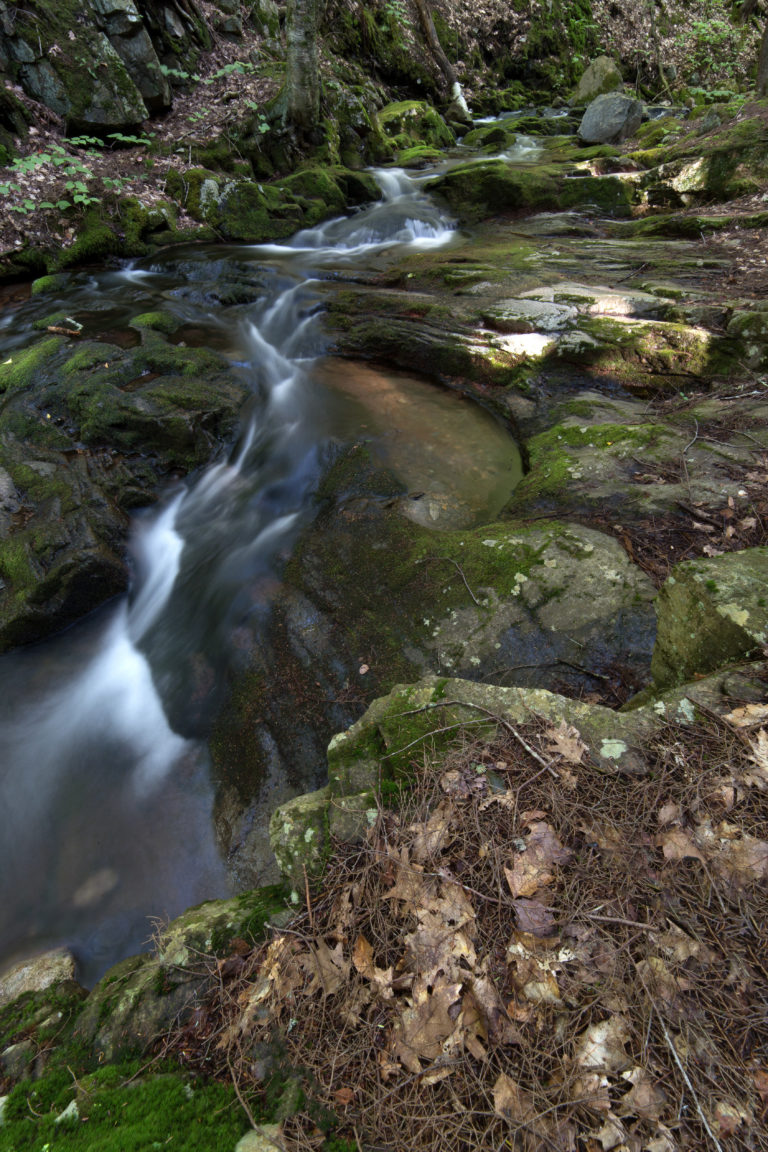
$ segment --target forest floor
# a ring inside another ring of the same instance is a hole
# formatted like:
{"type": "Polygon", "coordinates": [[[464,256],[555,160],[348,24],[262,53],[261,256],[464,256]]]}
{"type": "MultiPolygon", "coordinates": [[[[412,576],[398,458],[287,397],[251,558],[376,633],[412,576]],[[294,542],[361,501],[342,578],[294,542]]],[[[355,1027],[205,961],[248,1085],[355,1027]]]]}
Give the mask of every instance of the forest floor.
{"type": "Polygon", "coordinates": [[[768,705],[751,703],[692,727],[665,726],[643,751],[645,773],[616,779],[597,767],[575,728],[542,723],[519,730],[501,719],[490,743],[464,731],[447,757],[425,749],[413,760],[414,784],[393,804],[381,810],[362,846],[338,845],[317,897],[285,928],[254,949],[239,940],[213,970],[215,992],[186,1028],[176,1031],[160,1050],[198,1071],[232,1077],[255,1125],[264,1096],[293,1098],[295,1112],[266,1133],[287,1151],[320,1149],[331,1114],[351,1149],[460,1152],[514,1148],[539,1152],[673,1152],[677,1149],[768,1149],[768,969],[762,933],[768,912],[768,735],[768,705]]]}

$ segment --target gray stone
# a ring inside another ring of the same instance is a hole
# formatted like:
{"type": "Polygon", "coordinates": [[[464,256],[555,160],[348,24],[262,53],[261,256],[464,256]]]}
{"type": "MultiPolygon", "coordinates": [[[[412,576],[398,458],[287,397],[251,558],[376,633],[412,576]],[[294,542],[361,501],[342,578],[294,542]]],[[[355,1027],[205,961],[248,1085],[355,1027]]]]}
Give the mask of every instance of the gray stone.
{"type": "Polygon", "coordinates": [[[618,143],[632,136],[641,125],[643,114],[642,102],[618,93],[600,95],[588,105],[578,130],[579,138],[586,144],[618,143]]]}
{"type": "Polygon", "coordinates": [[[0,976],[0,1007],[10,1002],[26,992],[43,990],[54,985],[74,978],[75,970],[75,959],[67,948],[59,948],[20,962],[0,976]]]}
{"type": "Polygon", "coordinates": [[[270,818],[270,843],[282,875],[293,885],[295,890],[303,892],[305,872],[314,876],[320,871],[328,850],[327,815],[330,796],[329,789],[325,788],[296,797],[277,809],[270,818]]]}
{"type": "Polygon", "coordinates": [[[484,313],[484,319],[491,322],[497,330],[509,333],[551,332],[561,330],[576,317],[576,309],[567,305],[551,303],[538,299],[503,299],[498,301],[484,313]]]}
{"type": "Polygon", "coordinates": [[[282,1126],[278,1124],[265,1124],[257,1126],[242,1137],[235,1147],[235,1152],[279,1152],[284,1148],[284,1144],[280,1138],[282,1126]]]}
{"type": "Polygon", "coordinates": [[[600,56],[590,63],[584,72],[570,101],[572,105],[581,106],[588,104],[600,95],[612,92],[622,87],[623,82],[622,77],[617,65],[610,57],[600,56]]]}
{"type": "Polygon", "coordinates": [[[734,662],[759,655],[768,643],[768,547],[760,547],[707,559],[689,561],[677,565],[660,591],[657,604],[658,636],[651,667],[654,683],[661,688],[677,685],[697,674],[708,672],[734,662]]]}

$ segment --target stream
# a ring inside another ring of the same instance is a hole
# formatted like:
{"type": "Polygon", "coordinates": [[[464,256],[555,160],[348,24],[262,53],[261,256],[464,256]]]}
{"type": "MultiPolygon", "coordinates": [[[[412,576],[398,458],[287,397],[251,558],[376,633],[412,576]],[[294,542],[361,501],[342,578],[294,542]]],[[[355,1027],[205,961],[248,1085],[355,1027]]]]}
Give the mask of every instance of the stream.
{"type": "MultiPolygon", "coordinates": [[[[138,313],[163,310],[173,315],[190,340],[221,350],[252,389],[238,436],[228,453],[165,493],[155,506],[136,515],[131,535],[132,585],[129,593],[48,642],[0,656],[0,877],[0,966],[61,943],[75,953],[82,983],[91,984],[115,961],[147,946],[153,919],[164,921],[203,899],[230,894],[232,880],[216,846],[206,736],[220,700],[215,689],[233,656],[233,636],[241,620],[267,622],[271,588],[312,513],[312,496],[334,448],[363,440],[408,490],[427,491],[425,524],[440,529],[440,506],[470,507],[474,521],[490,518],[505,504],[520,474],[519,455],[507,432],[484,410],[424,380],[324,356],[319,282],[340,281],[383,267],[392,254],[452,244],[454,225],[419,190],[426,176],[388,170],[376,173],[384,199],[362,211],[301,233],[284,245],[189,247],[104,272],[71,274],[63,288],[6,310],[0,318],[0,354],[30,343],[34,322],[60,308],[83,325],[84,334],[111,339],[138,313]],[[203,705],[189,697],[188,681],[177,673],[202,651],[215,680],[203,705]],[[215,285],[234,271],[254,284],[253,302],[223,306],[215,300],[215,285]]],[[[306,765],[303,786],[317,787],[317,765],[306,765]]]]}

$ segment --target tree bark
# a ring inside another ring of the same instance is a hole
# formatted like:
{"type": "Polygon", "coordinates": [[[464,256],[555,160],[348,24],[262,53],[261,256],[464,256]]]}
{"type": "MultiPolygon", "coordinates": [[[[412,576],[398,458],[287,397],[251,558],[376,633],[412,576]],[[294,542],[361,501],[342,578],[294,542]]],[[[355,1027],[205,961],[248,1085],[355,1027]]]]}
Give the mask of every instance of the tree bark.
{"type": "Polygon", "coordinates": [[[301,136],[307,136],[317,127],[320,107],[320,84],[318,42],[321,0],[288,0],[286,19],[286,38],[287,66],[283,105],[283,116],[286,127],[293,129],[301,136]]]}
{"type": "Polygon", "coordinates": [[[468,122],[472,119],[460,84],[455,70],[445,53],[438,39],[432,15],[426,0],[415,0],[415,2],[424,36],[431,51],[446,80],[451,100],[455,102],[464,114],[468,122]]]}
{"type": "Polygon", "coordinates": [[[762,97],[766,95],[768,91],[768,21],[767,19],[761,40],[758,59],[756,89],[757,95],[762,97]]]}

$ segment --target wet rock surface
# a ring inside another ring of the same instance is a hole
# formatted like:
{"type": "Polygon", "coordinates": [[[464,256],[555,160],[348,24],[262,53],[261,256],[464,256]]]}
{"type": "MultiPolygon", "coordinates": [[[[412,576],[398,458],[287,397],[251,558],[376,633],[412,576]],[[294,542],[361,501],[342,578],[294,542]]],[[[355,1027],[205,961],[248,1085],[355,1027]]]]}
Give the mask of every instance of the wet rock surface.
{"type": "Polygon", "coordinates": [[[207,461],[222,442],[232,435],[247,390],[217,353],[172,346],[161,334],[139,324],[141,346],[130,350],[103,342],[84,341],[76,345],[59,336],[48,336],[10,357],[0,368],[0,511],[5,529],[0,547],[0,645],[4,648],[39,638],[79,618],[127,585],[125,546],[129,513],[155,500],[160,486],[207,461]]]}

